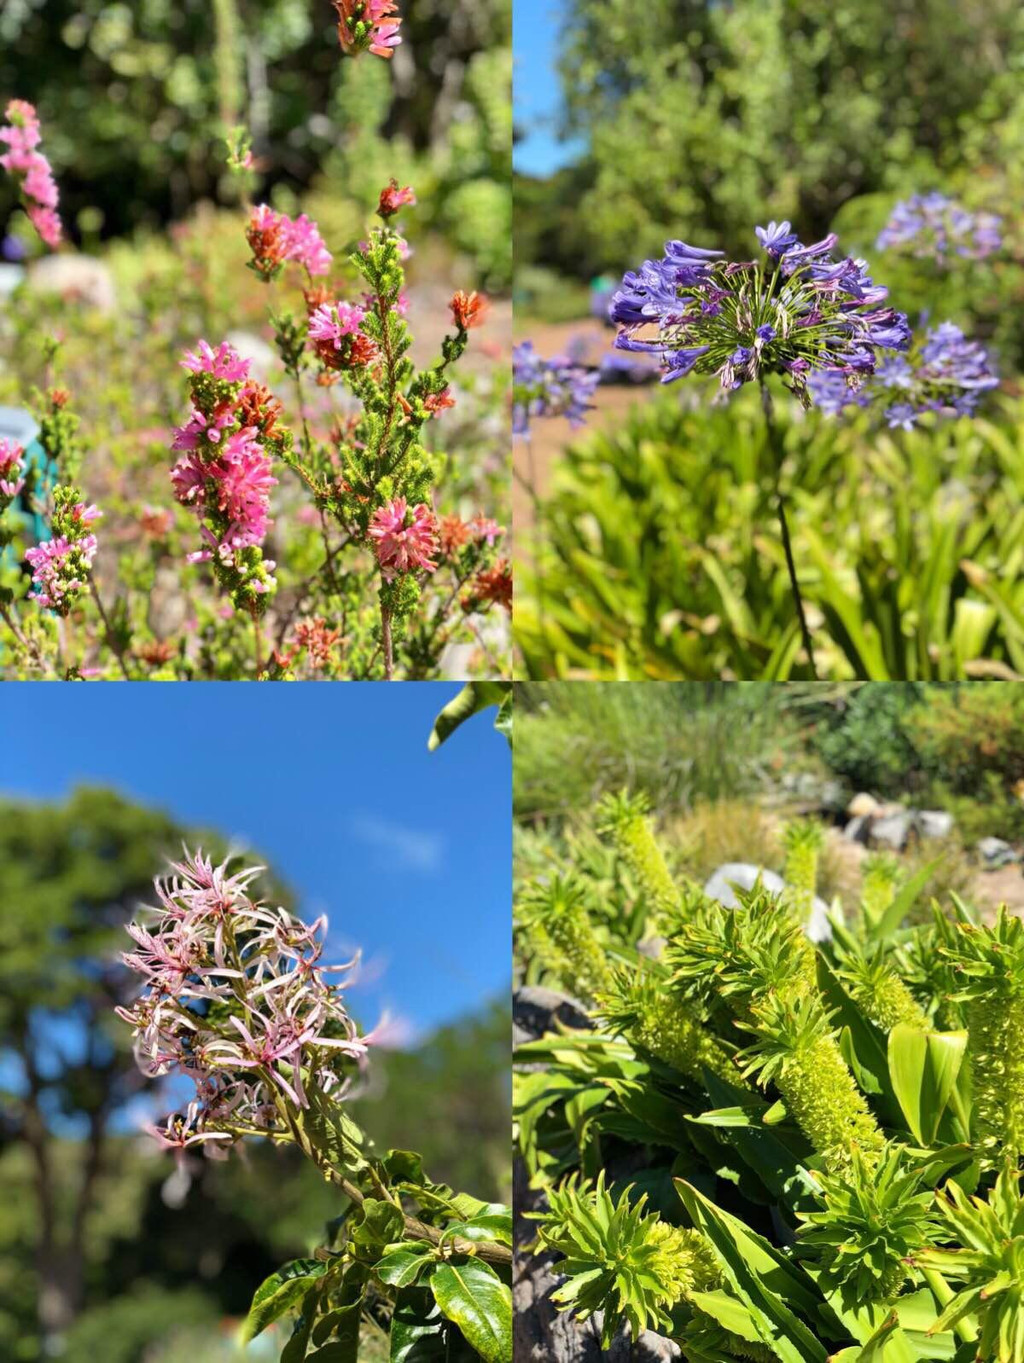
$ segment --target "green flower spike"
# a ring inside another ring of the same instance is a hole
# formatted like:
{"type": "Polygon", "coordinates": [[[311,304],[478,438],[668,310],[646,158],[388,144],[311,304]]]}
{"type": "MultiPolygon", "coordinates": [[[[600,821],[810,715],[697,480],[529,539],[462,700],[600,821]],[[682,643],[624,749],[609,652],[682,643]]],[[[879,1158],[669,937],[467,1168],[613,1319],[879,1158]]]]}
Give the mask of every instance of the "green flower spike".
{"type": "Polygon", "coordinates": [[[908,1277],[907,1256],[933,1240],[937,1227],[931,1192],[921,1190],[920,1174],[907,1166],[905,1154],[898,1148],[889,1148],[879,1163],[868,1162],[859,1151],[854,1151],[846,1173],[817,1175],[825,1210],[802,1215],[800,1235],[803,1243],[814,1247],[822,1266],[822,1286],[828,1291],[839,1291],[848,1310],[866,1302],[882,1304],[893,1300],[908,1277]]]}
{"type": "Polygon", "coordinates": [[[665,950],[665,960],[674,971],[673,982],[683,994],[692,997],[722,996],[737,1017],[744,1018],[759,999],[773,993],[790,999],[806,994],[817,995],[815,951],[781,899],[761,889],[741,897],[740,906],[732,910],[706,900],[689,924],[684,925],[665,950]]]}
{"type": "Polygon", "coordinates": [[[992,1155],[1001,1150],[1002,1159],[1014,1169],[1024,1151],[1024,921],[1009,914],[1003,905],[992,927],[959,922],[955,936],[943,952],[954,964],[960,987],[953,999],[965,1003],[972,1065],[973,1099],[979,1141],[992,1155]]]}
{"type": "Polygon", "coordinates": [[[672,1226],[645,1212],[646,1194],[631,1205],[629,1187],[615,1200],[606,1189],[603,1172],[593,1188],[581,1187],[574,1177],[549,1194],[549,1211],[531,1215],[540,1222],[539,1236],[542,1246],[566,1256],[556,1267],[568,1279],[552,1298],[561,1309],[570,1309],[582,1321],[601,1310],[604,1314],[602,1346],[607,1349],[623,1323],[628,1322],[635,1341],[646,1328],[665,1329],[671,1326],[670,1309],[694,1291],[705,1291],[719,1286],[722,1274],[713,1250],[701,1233],[672,1226]]]}
{"type": "Polygon", "coordinates": [[[704,1067],[735,1084],[739,1077],[737,1069],[728,1052],[706,1027],[696,1009],[668,990],[665,980],[650,969],[642,967],[635,972],[619,971],[613,978],[612,987],[597,998],[598,1010],[607,1023],[630,1040],[634,1045],[691,1078],[702,1081],[704,1067]]]}
{"type": "Polygon", "coordinates": [[[820,823],[810,820],[794,820],[786,825],[783,834],[785,853],[784,878],[792,890],[793,908],[802,924],[806,924],[809,919],[817,886],[819,857],[825,842],[825,833],[820,823]]]}
{"type": "Polygon", "coordinates": [[[907,986],[900,978],[889,963],[885,945],[880,945],[870,954],[863,956],[853,953],[846,955],[838,972],[848,989],[851,996],[868,1018],[887,1033],[902,1022],[926,1031],[929,1025],[926,1014],[907,986]]]}
{"type": "Polygon", "coordinates": [[[556,876],[545,882],[533,882],[525,888],[518,914],[544,964],[559,976],[564,987],[584,999],[589,999],[612,986],[612,972],[603,949],[595,934],[587,912],[582,886],[569,876],[556,876]]]}
{"type": "Polygon", "coordinates": [[[898,860],[886,853],[875,853],[865,857],[862,866],[862,891],[861,900],[863,916],[868,923],[877,923],[893,902],[902,872],[898,860]]]}
{"type": "Polygon", "coordinates": [[[954,1296],[932,1328],[931,1334],[941,1333],[974,1316],[980,1325],[976,1357],[979,1363],[1024,1363],[1024,1202],[1020,1193],[1020,1173],[1002,1170],[987,1200],[969,1196],[952,1180],[936,1197],[944,1235],[965,1248],[955,1249],[930,1248],[913,1256],[915,1265],[964,1283],[962,1290],[954,1296]]]}
{"type": "Polygon", "coordinates": [[[739,1057],[748,1061],[743,1077],[757,1072],[760,1085],[775,1084],[788,1112],[823,1159],[829,1173],[850,1173],[855,1150],[861,1151],[868,1165],[876,1165],[885,1139],[839,1050],[827,1012],[819,999],[808,996],[787,1000],[773,994],[762,1001],[753,1012],[753,1020],[740,1024],[757,1036],[756,1043],[739,1057]]]}
{"type": "Polygon", "coordinates": [[[654,834],[647,799],[643,794],[632,796],[624,791],[616,795],[607,795],[599,802],[596,812],[596,826],[599,832],[610,837],[616,850],[637,881],[652,911],[652,917],[664,927],[673,925],[680,916],[681,903],[680,892],[670,872],[654,834]]]}

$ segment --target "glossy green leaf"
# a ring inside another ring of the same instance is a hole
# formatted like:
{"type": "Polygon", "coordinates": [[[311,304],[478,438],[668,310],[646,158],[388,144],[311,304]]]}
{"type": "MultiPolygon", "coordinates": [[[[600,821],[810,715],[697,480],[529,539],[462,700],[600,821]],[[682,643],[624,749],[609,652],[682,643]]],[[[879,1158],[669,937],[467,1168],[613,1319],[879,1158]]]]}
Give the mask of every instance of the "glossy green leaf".
{"type": "Polygon", "coordinates": [[[458,728],[476,714],[492,706],[499,707],[496,726],[511,741],[511,716],[510,709],[511,683],[501,682],[472,682],[466,684],[454,699],[440,711],[436,718],[428,743],[429,750],[434,751],[458,728]]]}
{"type": "Polygon", "coordinates": [[[935,1139],[939,1124],[956,1082],[967,1046],[967,1032],[924,1032],[907,1024],[900,1024],[890,1033],[888,1051],[889,1069],[893,1088],[910,1129],[920,1145],[930,1146],[935,1139]]]}
{"type": "Polygon", "coordinates": [[[499,1211],[484,1211],[466,1220],[451,1222],[444,1226],[443,1233],[446,1240],[452,1237],[458,1237],[472,1241],[498,1243],[511,1247],[512,1241],[512,1215],[510,1210],[503,1209],[499,1211]]]}
{"type": "Polygon", "coordinates": [[[311,1259],[299,1259],[290,1262],[264,1280],[254,1295],[248,1316],[242,1328],[242,1340],[247,1343],[288,1311],[298,1305],[312,1285],[326,1272],[327,1263],[311,1259]]]}
{"type": "Polygon", "coordinates": [[[411,1244],[402,1244],[392,1248],[382,1256],[375,1266],[375,1271],[381,1281],[393,1287],[407,1287],[415,1283],[430,1259],[430,1250],[427,1243],[421,1245],[411,1244]]]}
{"type": "Polygon", "coordinates": [[[431,1294],[422,1288],[409,1288],[398,1293],[391,1323],[389,1363],[445,1363],[447,1354],[445,1335],[445,1320],[431,1294]]]}
{"type": "Polygon", "coordinates": [[[476,1260],[469,1260],[460,1264],[448,1263],[439,1265],[430,1278],[430,1288],[443,1314],[455,1323],[467,1341],[487,1363],[512,1363],[512,1309],[511,1290],[488,1265],[476,1260]]]}

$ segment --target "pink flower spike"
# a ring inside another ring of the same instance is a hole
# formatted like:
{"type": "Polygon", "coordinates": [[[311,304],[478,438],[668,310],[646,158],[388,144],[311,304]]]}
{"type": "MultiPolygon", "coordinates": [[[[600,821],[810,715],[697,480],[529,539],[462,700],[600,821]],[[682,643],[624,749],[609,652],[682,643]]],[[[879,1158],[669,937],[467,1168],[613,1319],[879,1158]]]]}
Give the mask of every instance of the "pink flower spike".
{"type": "Polygon", "coordinates": [[[312,313],[309,320],[309,337],[315,341],[332,343],[335,350],[340,349],[344,336],[356,334],[365,316],[365,310],[358,305],[341,302],[335,304],[321,304],[312,313]]]}

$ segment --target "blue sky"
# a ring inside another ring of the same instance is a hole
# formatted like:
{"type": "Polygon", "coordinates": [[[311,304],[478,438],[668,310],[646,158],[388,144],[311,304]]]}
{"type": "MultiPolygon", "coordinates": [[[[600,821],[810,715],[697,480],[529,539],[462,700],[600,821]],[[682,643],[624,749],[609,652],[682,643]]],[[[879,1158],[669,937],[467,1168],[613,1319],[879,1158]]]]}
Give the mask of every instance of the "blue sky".
{"type": "Polygon", "coordinates": [[[514,0],[514,94],[516,127],[526,134],[514,150],[515,168],[522,173],[545,176],[575,159],[582,151],[582,143],[575,139],[562,143],[557,139],[557,127],[562,104],[560,83],[556,67],[561,7],[559,0],[514,0]]]}
{"type": "Polygon", "coordinates": [[[352,1006],[368,1027],[385,1007],[420,1035],[509,989],[511,922],[511,770],[507,742],[492,729],[494,710],[475,717],[433,754],[425,747],[435,714],[460,688],[446,683],[145,684],[141,685],[21,683],[8,694],[0,722],[0,793],[44,799],[59,799],[80,783],[106,785],[259,850],[295,890],[303,917],[329,913],[331,955],[362,946],[367,978],[352,995],[352,1006]]]}

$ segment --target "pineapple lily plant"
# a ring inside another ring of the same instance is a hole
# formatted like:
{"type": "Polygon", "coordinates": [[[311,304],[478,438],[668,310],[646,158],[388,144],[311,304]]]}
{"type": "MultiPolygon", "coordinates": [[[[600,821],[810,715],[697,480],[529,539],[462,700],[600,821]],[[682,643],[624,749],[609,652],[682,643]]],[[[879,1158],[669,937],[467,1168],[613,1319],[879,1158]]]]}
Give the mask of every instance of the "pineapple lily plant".
{"type": "Polygon", "coordinates": [[[867,860],[862,903],[831,906],[829,939],[812,944],[805,931],[818,877],[822,830],[801,820],[784,831],[787,889],[775,895],[758,885],[729,909],[709,899],[661,853],[647,807],[625,794],[602,802],[587,834],[551,842],[542,867],[517,888],[517,967],[521,980],[561,987],[585,1004],[587,1025],[556,1029],[517,1049],[516,1139],[530,1182],[536,1238],[524,1250],[557,1252],[555,1304],[583,1321],[596,1316],[605,1348],[623,1332],[636,1344],[645,1329],[667,1336],[690,1363],[777,1359],[789,1363],[1024,1363],[1024,924],[1004,910],[988,924],[955,894],[944,904],[919,904],[929,867],[911,876],[889,857],[867,860]],[[592,851],[595,829],[605,841],[604,861],[592,851]]]}

